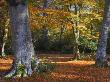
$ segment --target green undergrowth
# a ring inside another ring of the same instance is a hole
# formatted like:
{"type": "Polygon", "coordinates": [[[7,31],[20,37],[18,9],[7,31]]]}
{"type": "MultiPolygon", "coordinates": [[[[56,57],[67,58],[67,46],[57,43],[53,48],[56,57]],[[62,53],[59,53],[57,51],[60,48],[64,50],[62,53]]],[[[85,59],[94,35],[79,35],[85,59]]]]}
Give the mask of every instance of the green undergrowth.
{"type": "Polygon", "coordinates": [[[36,71],[39,75],[40,74],[48,72],[51,72],[55,69],[56,63],[52,63],[51,60],[49,60],[44,57],[45,58],[40,59],[40,62],[37,67],[36,71]]]}
{"type": "Polygon", "coordinates": [[[53,71],[55,67],[55,64],[51,63],[39,63],[39,64],[37,68],[37,73],[40,74],[53,71]]]}
{"type": "MultiPolygon", "coordinates": [[[[33,69],[35,73],[38,74],[43,74],[48,72],[49,73],[53,71],[56,65],[56,63],[52,63],[51,61],[46,59],[47,58],[41,58],[43,59],[39,59],[39,62],[36,66],[36,61],[33,59],[32,63],[31,61],[32,71],[33,69]],[[35,68],[37,69],[34,69],[35,68]]],[[[27,77],[26,71],[25,70],[25,66],[21,64],[19,64],[16,69],[15,73],[12,73],[5,76],[4,78],[10,78],[23,77],[27,77]]]]}

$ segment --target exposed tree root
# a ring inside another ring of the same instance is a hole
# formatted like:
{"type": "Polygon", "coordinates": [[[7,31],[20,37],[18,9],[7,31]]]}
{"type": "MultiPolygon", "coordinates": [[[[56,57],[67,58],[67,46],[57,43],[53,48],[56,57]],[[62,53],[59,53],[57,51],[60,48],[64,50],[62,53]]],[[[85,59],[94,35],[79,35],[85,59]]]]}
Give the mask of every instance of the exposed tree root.
{"type": "Polygon", "coordinates": [[[97,59],[95,63],[95,66],[98,67],[108,67],[108,62],[104,60],[101,59],[97,59]]]}
{"type": "Polygon", "coordinates": [[[16,64],[18,65],[14,64],[13,65],[11,69],[13,70],[8,71],[5,75],[4,77],[6,78],[10,78],[23,77],[31,76],[34,70],[35,72],[37,69],[38,64],[39,62],[37,58],[37,62],[34,58],[33,60],[29,66],[28,66],[21,64],[16,64]]]}

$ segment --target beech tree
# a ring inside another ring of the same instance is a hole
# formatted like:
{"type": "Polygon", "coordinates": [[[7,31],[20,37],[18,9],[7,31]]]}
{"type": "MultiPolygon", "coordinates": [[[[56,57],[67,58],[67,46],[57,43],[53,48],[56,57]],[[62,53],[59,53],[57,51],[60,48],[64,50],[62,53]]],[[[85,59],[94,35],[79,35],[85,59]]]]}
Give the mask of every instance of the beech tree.
{"type": "Polygon", "coordinates": [[[7,1],[9,8],[10,19],[11,23],[12,37],[12,47],[13,53],[15,57],[14,56],[13,64],[11,69],[8,73],[6,77],[10,77],[14,75],[15,73],[15,75],[18,74],[21,76],[23,74],[23,76],[31,75],[34,69],[34,67],[32,70],[32,61],[36,61],[35,62],[36,67],[38,63],[38,59],[36,58],[35,57],[34,48],[33,46],[31,34],[29,26],[29,22],[28,17],[29,17],[28,10],[28,4],[27,0],[7,0],[7,1]],[[18,68],[20,67],[18,66],[22,66],[24,70],[24,75],[23,73],[17,73],[19,72],[18,68]]]}
{"type": "Polygon", "coordinates": [[[99,39],[99,43],[96,55],[96,64],[95,62],[96,66],[101,67],[109,66],[108,65],[106,54],[107,38],[108,38],[108,31],[110,24],[110,0],[105,0],[105,6],[104,10],[103,23],[100,35],[99,39]]]}

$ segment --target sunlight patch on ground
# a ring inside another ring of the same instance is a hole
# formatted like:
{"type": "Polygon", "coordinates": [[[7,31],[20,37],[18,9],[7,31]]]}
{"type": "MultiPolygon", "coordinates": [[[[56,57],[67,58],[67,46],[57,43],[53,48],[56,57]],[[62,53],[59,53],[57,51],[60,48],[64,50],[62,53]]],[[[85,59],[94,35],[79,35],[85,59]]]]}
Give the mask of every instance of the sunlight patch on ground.
{"type": "Polygon", "coordinates": [[[4,66],[6,67],[2,66],[0,67],[0,71],[4,71],[10,69],[12,67],[10,66],[4,66]]]}
{"type": "MultiPolygon", "coordinates": [[[[98,68],[92,65],[95,64],[95,61],[82,60],[74,61],[68,61],[70,60],[69,57],[71,58],[71,56],[67,55],[66,57],[62,55],[63,56],[58,57],[60,56],[53,58],[55,57],[51,57],[54,55],[50,56],[44,55],[44,57],[45,57],[47,57],[43,59],[46,59],[47,58],[47,62],[49,59],[49,62],[51,58],[52,61],[52,63],[56,63],[55,69],[50,73],[46,73],[45,75],[39,75],[37,74],[34,76],[26,78],[23,78],[23,81],[22,80],[20,81],[15,80],[13,81],[12,80],[8,81],[8,82],[110,82],[110,69],[109,67],[105,68],[98,68]],[[49,56],[50,58],[48,58],[49,56]]],[[[0,71],[2,72],[7,70],[11,67],[12,63],[12,58],[10,58],[2,59],[4,58],[0,59],[0,71]]],[[[41,59],[44,58],[42,57],[38,57],[41,59]]],[[[7,81],[1,81],[3,82],[7,82],[7,81]]]]}
{"type": "Polygon", "coordinates": [[[81,77],[77,75],[73,75],[69,74],[71,75],[65,74],[53,73],[50,74],[57,79],[60,78],[64,78],[73,79],[81,77]]]}
{"type": "Polygon", "coordinates": [[[81,65],[90,65],[95,64],[95,61],[84,61],[80,60],[82,61],[73,61],[61,62],[53,62],[51,63],[63,64],[68,64],[81,65]]]}
{"type": "Polygon", "coordinates": [[[1,58],[3,59],[0,59],[0,64],[6,63],[5,64],[7,63],[8,64],[13,62],[13,60],[9,58],[5,59],[1,58]]]}
{"type": "Polygon", "coordinates": [[[10,69],[11,65],[13,61],[11,58],[5,58],[7,59],[3,58],[0,58],[0,71],[4,71],[10,69]]]}

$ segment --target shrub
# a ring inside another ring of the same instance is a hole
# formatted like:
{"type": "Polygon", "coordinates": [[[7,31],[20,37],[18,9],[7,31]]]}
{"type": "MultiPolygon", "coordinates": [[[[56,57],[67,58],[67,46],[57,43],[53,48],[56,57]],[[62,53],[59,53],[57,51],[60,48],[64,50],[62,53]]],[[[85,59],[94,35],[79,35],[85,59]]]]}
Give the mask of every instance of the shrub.
{"type": "Polygon", "coordinates": [[[39,63],[37,69],[37,73],[41,73],[39,74],[43,73],[50,72],[54,70],[55,66],[55,64],[53,63],[39,63]]]}

